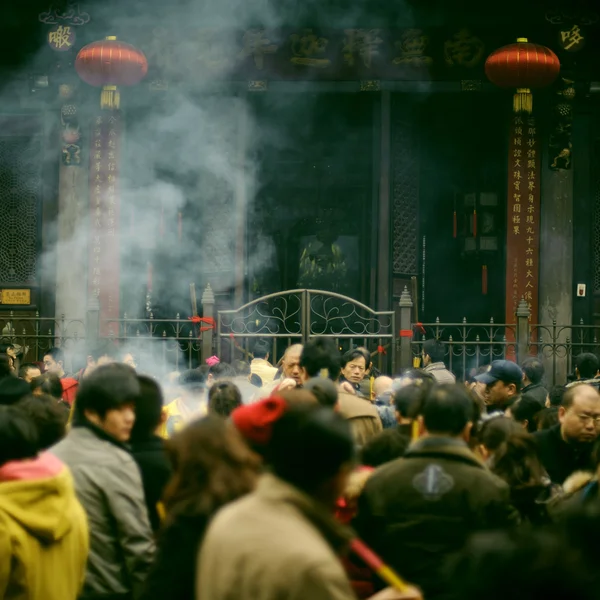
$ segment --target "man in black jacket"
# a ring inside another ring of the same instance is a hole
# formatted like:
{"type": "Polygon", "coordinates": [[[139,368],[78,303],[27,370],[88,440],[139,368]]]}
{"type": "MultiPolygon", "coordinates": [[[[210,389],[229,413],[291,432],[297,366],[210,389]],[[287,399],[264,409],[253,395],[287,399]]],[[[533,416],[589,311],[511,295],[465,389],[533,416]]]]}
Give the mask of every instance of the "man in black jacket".
{"type": "Polygon", "coordinates": [[[478,530],[502,528],[519,520],[516,511],[510,506],[508,485],[493,474],[471,451],[466,443],[476,416],[473,401],[466,389],[455,385],[439,385],[428,395],[421,410],[421,419],[426,431],[425,435],[411,446],[403,457],[378,468],[367,482],[359,501],[358,516],[354,525],[359,534],[389,565],[423,590],[425,599],[434,600],[448,597],[450,589],[449,582],[445,580],[445,560],[461,549],[470,534],[478,530]]]}
{"type": "Polygon", "coordinates": [[[157,506],[161,499],[164,489],[172,474],[172,468],[165,450],[164,440],[155,433],[162,420],[163,396],[159,385],[150,377],[138,376],[141,391],[140,397],[136,403],[136,420],[131,434],[130,443],[131,453],[138,465],[141,474],[145,497],[150,523],[154,532],[158,531],[160,524],[160,519],[157,506]]]}
{"type": "Polygon", "coordinates": [[[538,443],[540,458],[553,483],[561,484],[574,472],[580,470],[589,470],[593,467],[591,458],[593,445],[600,433],[600,395],[594,387],[586,384],[579,384],[568,389],[565,394],[559,412],[560,423],[549,429],[536,432],[535,436],[538,443]]]}

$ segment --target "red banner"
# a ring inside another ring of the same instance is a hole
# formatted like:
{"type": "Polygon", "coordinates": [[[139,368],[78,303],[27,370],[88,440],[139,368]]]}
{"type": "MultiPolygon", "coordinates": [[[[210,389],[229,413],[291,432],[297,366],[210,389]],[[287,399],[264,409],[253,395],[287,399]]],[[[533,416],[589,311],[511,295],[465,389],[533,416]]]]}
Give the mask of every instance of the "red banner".
{"type": "Polygon", "coordinates": [[[517,116],[512,119],[510,130],[508,172],[506,292],[506,323],[515,323],[517,308],[522,298],[528,303],[532,323],[538,323],[539,256],[540,236],[540,191],[541,145],[535,118],[517,116]]]}
{"type": "Polygon", "coordinates": [[[104,335],[117,334],[116,325],[111,325],[106,321],[119,318],[120,278],[119,219],[119,175],[121,128],[121,115],[119,111],[110,111],[95,117],[92,128],[90,156],[90,239],[88,288],[89,294],[99,300],[100,308],[100,333],[104,335]]]}

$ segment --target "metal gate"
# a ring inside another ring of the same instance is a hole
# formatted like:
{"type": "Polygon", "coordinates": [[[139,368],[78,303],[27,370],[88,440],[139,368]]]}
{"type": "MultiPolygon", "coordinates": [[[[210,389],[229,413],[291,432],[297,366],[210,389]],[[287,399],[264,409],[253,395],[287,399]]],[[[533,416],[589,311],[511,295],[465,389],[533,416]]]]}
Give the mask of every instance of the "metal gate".
{"type": "Polygon", "coordinates": [[[217,355],[222,357],[224,352],[228,352],[230,361],[236,358],[250,358],[253,345],[259,338],[269,340],[272,348],[271,356],[273,364],[277,363],[289,345],[305,342],[315,336],[324,336],[334,339],[342,352],[354,346],[365,346],[374,356],[374,363],[380,370],[391,372],[395,364],[396,342],[395,311],[376,311],[349,297],[326,291],[303,289],[296,289],[268,295],[252,301],[234,310],[218,310],[217,315],[217,355]]]}

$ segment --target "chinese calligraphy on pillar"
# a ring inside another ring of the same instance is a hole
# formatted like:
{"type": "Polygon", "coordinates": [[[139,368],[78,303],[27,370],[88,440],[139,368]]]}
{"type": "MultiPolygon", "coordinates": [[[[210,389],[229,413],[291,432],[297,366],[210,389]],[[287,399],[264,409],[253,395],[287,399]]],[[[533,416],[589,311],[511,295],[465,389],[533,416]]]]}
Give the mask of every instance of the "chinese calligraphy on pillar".
{"type": "Polygon", "coordinates": [[[528,303],[532,323],[538,323],[539,250],[540,238],[540,166],[541,152],[540,139],[535,119],[518,116],[512,119],[510,131],[508,169],[507,238],[506,293],[506,323],[516,323],[515,315],[519,302],[523,299],[528,303]]]}
{"type": "Polygon", "coordinates": [[[119,318],[120,273],[119,222],[119,170],[121,127],[121,116],[118,110],[95,117],[92,127],[90,158],[90,229],[88,289],[90,295],[98,300],[100,305],[100,330],[102,335],[109,335],[113,328],[113,333],[117,333],[115,325],[111,326],[107,321],[119,318]]]}

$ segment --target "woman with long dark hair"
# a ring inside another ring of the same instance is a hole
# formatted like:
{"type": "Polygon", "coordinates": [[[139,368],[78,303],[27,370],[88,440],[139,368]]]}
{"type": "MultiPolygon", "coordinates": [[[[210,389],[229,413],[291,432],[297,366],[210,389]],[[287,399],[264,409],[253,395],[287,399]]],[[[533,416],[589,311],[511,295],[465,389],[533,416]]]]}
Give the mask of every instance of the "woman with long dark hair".
{"type": "Polygon", "coordinates": [[[477,437],[481,454],[486,458],[489,468],[510,486],[512,504],[519,512],[523,520],[536,525],[546,523],[549,519],[547,509],[549,501],[557,495],[558,491],[551,483],[539,459],[537,447],[534,437],[523,430],[521,425],[504,416],[500,416],[486,420],[479,430],[477,437]]]}
{"type": "Polygon", "coordinates": [[[166,445],[175,472],[164,493],[163,500],[165,519],[158,540],[157,559],[148,577],[142,599],[146,600],[172,598],[179,600],[194,600],[196,556],[207,526],[213,515],[222,507],[248,493],[254,488],[258,475],[261,462],[258,456],[249,449],[232,424],[214,414],[193,422],[175,435],[166,445]]]}

